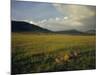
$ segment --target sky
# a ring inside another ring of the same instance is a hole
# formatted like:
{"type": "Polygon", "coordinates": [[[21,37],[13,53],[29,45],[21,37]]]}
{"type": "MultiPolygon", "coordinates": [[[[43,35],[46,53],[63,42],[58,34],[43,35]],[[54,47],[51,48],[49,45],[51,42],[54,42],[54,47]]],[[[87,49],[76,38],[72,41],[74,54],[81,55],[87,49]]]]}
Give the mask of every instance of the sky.
{"type": "Polygon", "coordinates": [[[12,0],[11,11],[11,18],[12,20],[23,21],[30,22],[28,23],[34,24],[47,29],[54,31],[59,31],[70,30],[74,29],[82,31],[93,30],[95,30],[96,26],[96,8],[95,6],[83,5],[67,4],[51,3],[36,2],[24,1],[20,1],[12,0]]]}

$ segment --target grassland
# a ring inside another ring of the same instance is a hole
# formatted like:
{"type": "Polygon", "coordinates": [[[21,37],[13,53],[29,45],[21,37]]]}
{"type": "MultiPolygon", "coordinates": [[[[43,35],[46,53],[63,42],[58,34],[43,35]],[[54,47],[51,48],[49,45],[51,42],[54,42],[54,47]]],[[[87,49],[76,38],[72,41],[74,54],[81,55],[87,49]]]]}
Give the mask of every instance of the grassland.
{"type": "Polygon", "coordinates": [[[56,34],[44,34],[20,33],[12,33],[12,67],[12,72],[13,74],[17,73],[30,73],[45,72],[62,71],[80,70],[91,69],[95,69],[95,53],[96,49],[95,48],[96,40],[95,35],[74,35],[56,34]]]}

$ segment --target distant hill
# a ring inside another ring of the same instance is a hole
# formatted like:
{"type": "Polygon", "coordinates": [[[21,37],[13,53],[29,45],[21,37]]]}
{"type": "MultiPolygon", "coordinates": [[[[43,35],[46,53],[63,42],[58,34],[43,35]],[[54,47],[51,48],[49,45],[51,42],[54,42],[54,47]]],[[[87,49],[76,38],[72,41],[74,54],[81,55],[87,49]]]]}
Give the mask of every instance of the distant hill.
{"type": "Polygon", "coordinates": [[[96,34],[96,30],[90,30],[86,31],[86,33],[91,34],[96,34]]]}
{"type": "Polygon", "coordinates": [[[27,23],[28,22],[18,21],[11,21],[11,26],[12,24],[11,29],[11,31],[14,32],[51,32],[49,30],[42,28],[33,24],[27,23]]]}
{"type": "Polygon", "coordinates": [[[67,34],[83,34],[85,33],[77,30],[72,29],[74,30],[68,30],[62,31],[58,31],[55,33],[67,34]]]}
{"type": "Polygon", "coordinates": [[[66,34],[79,35],[91,35],[92,33],[92,35],[96,34],[96,30],[90,30],[83,32],[79,31],[74,29],[70,30],[58,31],[54,32],[44,28],[38,26],[34,24],[26,23],[28,22],[18,21],[11,21],[11,26],[12,24],[11,29],[11,31],[14,32],[36,32],[47,33],[60,34],[66,34]]]}

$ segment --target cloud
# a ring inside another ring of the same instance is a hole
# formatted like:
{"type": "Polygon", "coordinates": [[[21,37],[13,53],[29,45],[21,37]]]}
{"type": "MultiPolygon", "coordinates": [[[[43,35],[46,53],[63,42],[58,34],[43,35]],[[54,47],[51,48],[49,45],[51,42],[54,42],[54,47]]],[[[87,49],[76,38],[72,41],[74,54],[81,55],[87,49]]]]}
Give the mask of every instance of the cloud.
{"type": "Polygon", "coordinates": [[[48,20],[45,19],[41,21],[40,22],[40,23],[44,23],[48,20]]]}
{"type": "Polygon", "coordinates": [[[32,20],[21,20],[19,21],[29,22],[27,23],[38,25],[38,23],[32,20]]]}
{"type": "Polygon", "coordinates": [[[65,4],[53,4],[54,7],[60,12],[66,16],[66,17],[63,18],[67,20],[62,22],[66,23],[67,27],[69,25],[73,26],[77,26],[75,27],[80,30],[82,29],[83,31],[87,29],[91,29],[91,26],[93,30],[93,26],[95,30],[96,21],[96,17],[95,19],[96,15],[96,10],[95,6],[91,6],[81,5],[73,5],[67,4],[69,5],[65,4]]]}
{"type": "Polygon", "coordinates": [[[49,18],[49,21],[53,21],[53,18],[49,18]]]}
{"type": "Polygon", "coordinates": [[[58,21],[61,19],[57,17],[56,16],[55,20],[58,21]]]}
{"type": "Polygon", "coordinates": [[[95,10],[94,12],[95,8],[93,6],[79,5],[71,5],[67,4],[69,5],[65,4],[53,4],[56,8],[57,9],[64,14],[68,15],[69,17],[73,17],[84,18],[92,16],[96,15],[95,14],[95,10]]]}
{"type": "Polygon", "coordinates": [[[64,20],[68,19],[67,15],[66,17],[65,15],[64,20]]]}
{"type": "Polygon", "coordinates": [[[53,31],[60,31],[65,30],[76,29],[82,31],[90,30],[91,29],[95,29],[96,27],[96,13],[95,9],[96,10],[95,6],[90,6],[76,5],[69,5],[65,4],[67,5],[63,4],[53,4],[53,5],[60,13],[64,15],[65,16],[61,17],[56,16],[55,18],[53,17],[52,17],[48,19],[44,19],[38,22],[38,25],[45,28],[49,29],[53,31]]]}
{"type": "Polygon", "coordinates": [[[83,25],[79,23],[81,22],[74,22],[73,24],[73,21],[67,18],[69,17],[66,16],[64,17],[48,18],[50,19],[47,20],[43,20],[38,22],[38,25],[45,28],[49,29],[53,31],[60,31],[64,30],[75,29],[79,26],[83,25]],[[44,21],[45,21],[45,22],[44,23],[44,21]]]}

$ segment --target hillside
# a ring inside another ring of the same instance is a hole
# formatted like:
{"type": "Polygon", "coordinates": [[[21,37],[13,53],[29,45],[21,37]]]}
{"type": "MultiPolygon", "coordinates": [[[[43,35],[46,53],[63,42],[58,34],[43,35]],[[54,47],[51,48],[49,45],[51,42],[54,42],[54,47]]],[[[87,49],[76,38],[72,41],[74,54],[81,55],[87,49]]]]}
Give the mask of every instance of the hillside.
{"type": "Polygon", "coordinates": [[[11,31],[14,32],[51,32],[49,30],[42,28],[33,24],[27,23],[28,22],[18,21],[12,21],[11,23],[12,27],[11,25],[11,31]]]}
{"type": "Polygon", "coordinates": [[[86,31],[86,33],[91,34],[96,34],[96,30],[90,30],[86,31]]]}
{"type": "Polygon", "coordinates": [[[72,29],[74,30],[68,30],[62,31],[58,31],[55,33],[66,34],[84,34],[86,33],[76,30],[72,29]]]}

